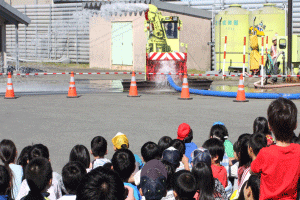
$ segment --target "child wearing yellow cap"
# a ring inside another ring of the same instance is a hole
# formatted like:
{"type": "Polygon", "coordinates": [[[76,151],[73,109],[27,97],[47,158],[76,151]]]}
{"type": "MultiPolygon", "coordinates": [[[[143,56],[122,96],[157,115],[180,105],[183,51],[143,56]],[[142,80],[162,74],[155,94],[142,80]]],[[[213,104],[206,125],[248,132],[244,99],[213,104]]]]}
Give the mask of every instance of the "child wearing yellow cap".
{"type": "MultiPolygon", "coordinates": [[[[120,132],[119,132],[115,135],[116,136],[112,138],[112,142],[114,146],[114,150],[116,151],[120,149],[129,149],[129,143],[128,139],[126,135],[120,132]]],[[[143,163],[139,156],[135,154],[134,155],[136,163],[137,161],[138,169],[135,170],[137,170],[141,169],[143,167],[143,163]]]]}

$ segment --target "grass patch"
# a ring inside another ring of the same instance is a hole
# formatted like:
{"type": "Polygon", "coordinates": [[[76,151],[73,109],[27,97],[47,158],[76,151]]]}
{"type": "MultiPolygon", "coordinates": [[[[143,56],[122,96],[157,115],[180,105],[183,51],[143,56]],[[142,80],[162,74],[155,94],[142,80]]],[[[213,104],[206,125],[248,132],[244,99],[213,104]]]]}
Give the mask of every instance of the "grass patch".
{"type": "Polygon", "coordinates": [[[203,70],[190,69],[186,70],[188,71],[188,74],[205,74],[205,71],[203,70]]]}
{"type": "Polygon", "coordinates": [[[67,68],[72,68],[85,69],[89,68],[89,64],[85,64],[69,63],[50,63],[44,62],[42,63],[41,64],[41,65],[46,66],[58,67],[67,68]]]}

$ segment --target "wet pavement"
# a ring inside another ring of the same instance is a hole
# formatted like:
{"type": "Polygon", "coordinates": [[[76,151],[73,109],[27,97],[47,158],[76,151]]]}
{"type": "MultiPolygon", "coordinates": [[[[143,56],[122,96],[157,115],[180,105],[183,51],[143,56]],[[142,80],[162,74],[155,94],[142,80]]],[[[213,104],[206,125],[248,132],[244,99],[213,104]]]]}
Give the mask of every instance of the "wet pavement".
{"type": "MultiPolygon", "coordinates": [[[[69,75],[45,75],[31,76],[33,75],[25,76],[16,76],[14,75],[12,79],[15,93],[20,95],[33,94],[63,94],[68,92],[69,85],[70,79],[69,75]]],[[[130,78],[131,75],[75,75],[75,82],[76,88],[78,93],[91,93],[114,92],[123,92],[122,80],[130,78]]],[[[300,93],[300,87],[289,87],[269,89],[264,89],[254,88],[253,83],[258,80],[256,78],[255,81],[251,80],[251,81],[245,80],[245,92],[254,93],[252,92],[261,93],[265,92],[268,93],[300,93]]],[[[209,90],[217,91],[236,92],[238,88],[238,79],[234,80],[214,80],[209,90]]],[[[160,84],[159,87],[148,88],[144,89],[138,88],[139,92],[144,93],[174,93],[175,91],[166,84],[160,84]]],[[[0,76],[0,95],[4,95],[6,90],[7,76],[0,76]]],[[[144,77],[141,75],[136,78],[141,81],[144,77]]]]}
{"type": "MultiPolygon", "coordinates": [[[[19,95],[36,94],[66,94],[68,91],[70,79],[69,73],[64,75],[31,75],[19,76],[13,75],[12,79],[15,93],[19,95]]],[[[76,88],[78,93],[92,93],[115,92],[123,92],[122,80],[127,80],[131,78],[131,74],[110,74],[108,75],[75,75],[76,88]]],[[[260,78],[252,78],[245,78],[244,84],[245,86],[245,92],[256,93],[300,93],[300,87],[289,87],[269,89],[260,89],[254,87],[254,82],[260,81],[260,78]]],[[[238,88],[239,78],[237,77],[229,77],[224,80],[220,77],[211,77],[210,80],[214,80],[209,90],[217,91],[236,92],[238,88]]],[[[39,72],[53,73],[66,72],[68,73],[72,71],[77,72],[105,72],[108,70],[94,69],[79,69],[52,67],[40,68],[39,72]]],[[[176,93],[176,91],[168,86],[166,82],[155,87],[143,89],[138,87],[139,93],[153,93],[158,94],[163,93],[176,93]]],[[[3,96],[6,90],[7,76],[0,76],[0,95],[3,96]]],[[[136,80],[145,80],[145,75],[136,75],[136,80]]],[[[277,84],[281,84],[283,79],[279,79],[277,84]]]]}

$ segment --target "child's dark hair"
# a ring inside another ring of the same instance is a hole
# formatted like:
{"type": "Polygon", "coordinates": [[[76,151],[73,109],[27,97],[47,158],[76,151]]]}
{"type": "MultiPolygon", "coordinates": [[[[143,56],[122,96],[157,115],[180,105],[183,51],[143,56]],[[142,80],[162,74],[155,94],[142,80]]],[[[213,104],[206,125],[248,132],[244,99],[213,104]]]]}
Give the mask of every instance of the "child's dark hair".
{"type": "Polygon", "coordinates": [[[76,161],[81,163],[86,167],[84,168],[89,168],[90,164],[90,157],[88,149],[83,145],[77,145],[73,147],[70,153],[69,160],[69,162],[76,161]]]}
{"type": "Polygon", "coordinates": [[[198,188],[197,187],[197,183],[195,178],[193,174],[189,171],[184,170],[180,170],[173,175],[172,181],[173,185],[173,189],[181,199],[193,199],[194,196],[198,188]]]}
{"type": "Polygon", "coordinates": [[[129,147],[130,146],[126,144],[122,144],[121,147],[121,149],[128,149],[129,147]]]}
{"type": "Polygon", "coordinates": [[[42,157],[38,157],[31,160],[26,167],[25,174],[25,178],[31,191],[38,193],[40,193],[44,190],[45,190],[49,183],[52,178],[52,168],[50,163],[48,159],[42,157]]]}
{"type": "MultiPolygon", "coordinates": [[[[26,169],[26,167],[29,161],[29,153],[32,147],[31,145],[24,147],[21,152],[17,160],[17,164],[22,166],[23,169],[26,169]]],[[[25,178],[25,173],[23,173],[22,180],[26,179],[25,178]]]]}
{"type": "Polygon", "coordinates": [[[158,146],[158,145],[153,142],[149,141],[150,142],[146,142],[141,148],[141,154],[145,162],[147,162],[153,159],[160,159],[160,152],[158,146]]]}
{"type": "Polygon", "coordinates": [[[97,157],[99,156],[100,157],[104,157],[105,153],[106,155],[107,149],[107,143],[106,139],[101,136],[96,136],[96,138],[95,136],[91,142],[91,146],[92,154],[97,157]]]}
{"type": "Polygon", "coordinates": [[[183,140],[184,143],[191,143],[193,139],[193,131],[191,128],[190,131],[187,137],[186,136],[183,140]]]}
{"type": "Polygon", "coordinates": [[[181,159],[185,153],[186,147],[185,148],[185,143],[182,141],[178,139],[174,139],[173,141],[172,139],[171,146],[173,147],[179,151],[180,153],[181,159]]]}
{"type": "Polygon", "coordinates": [[[33,147],[30,145],[25,147],[24,147],[19,155],[18,159],[17,160],[17,164],[22,166],[23,168],[24,169],[25,169],[27,164],[28,164],[29,156],[30,149],[33,147]]]}
{"type": "Polygon", "coordinates": [[[108,162],[104,164],[103,167],[104,168],[108,169],[112,169],[113,166],[111,162],[108,162]]]}
{"type": "Polygon", "coordinates": [[[261,133],[265,135],[271,135],[271,132],[270,132],[267,119],[264,117],[258,117],[254,120],[253,127],[253,133],[261,133]]]}
{"type": "MultiPolygon", "coordinates": [[[[10,179],[11,180],[15,179],[14,178],[13,174],[9,166],[10,163],[14,163],[15,159],[16,159],[17,151],[15,144],[14,145],[13,141],[4,139],[0,143],[0,158],[4,164],[4,165],[9,173],[10,179]]],[[[10,197],[12,194],[12,190],[14,186],[12,181],[11,184],[10,188],[7,192],[10,197]]]]}
{"type": "Polygon", "coordinates": [[[294,135],[291,140],[291,143],[300,144],[300,138],[295,135],[294,135]]]}
{"type": "Polygon", "coordinates": [[[69,194],[76,195],[78,186],[79,186],[84,175],[87,174],[86,168],[85,167],[82,163],[78,162],[69,162],[63,167],[62,171],[62,175],[63,183],[68,193],[69,194]]]}
{"type": "Polygon", "coordinates": [[[1,165],[0,166],[0,195],[8,195],[10,198],[10,183],[11,179],[10,177],[10,173],[7,169],[7,168],[1,165]]]}
{"type": "Polygon", "coordinates": [[[83,177],[83,178],[80,185],[79,185],[76,197],[77,200],[112,200],[123,200],[126,198],[124,185],[122,181],[117,174],[113,171],[112,170],[101,167],[97,167],[83,177]]]}
{"type": "Polygon", "coordinates": [[[257,174],[253,174],[249,177],[246,188],[250,187],[252,191],[253,197],[254,200],[259,200],[260,188],[260,176],[257,174]]]}
{"type": "Polygon", "coordinates": [[[173,189],[172,188],[172,178],[174,174],[176,171],[176,169],[177,167],[165,160],[160,161],[164,164],[167,171],[167,190],[173,189]]]}
{"type": "Polygon", "coordinates": [[[245,181],[241,188],[240,193],[238,199],[239,200],[245,200],[244,191],[244,190],[247,185],[248,181],[249,180],[245,181]]]}
{"type": "Polygon", "coordinates": [[[220,163],[223,159],[223,157],[225,153],[225,148],[222,141],[216,138],[211,138],[204,142],[205,143],[201,146],[204,148],[208,149],[210,153],[212,158],[218,156],[218,160],[215,162],[220,163]]]}
{"type": "Polygon", "coordinates": [[[267,140],[265,135],[261,133],[255,133],[250,136],[249,143],[249,147],[251,147],[253,151],[253,152],[256,156],[262,148],[267,146],[267,140]]]}
{"type": "Polygon", "coordinates": [[[244,134],[240,136],[238,140],[239,151],[237,153],[239,160],[239,167],[243,166],[248,167],[250,166],[251,160],[251,159],[248,153],[248,149],[250,137],[252,135],[248,134],[244,134]]]}
{"type": "Polygon", "coordinates": [[[199,200],[214,200],[215,182],[212,172],[211,166],[207,166],[207,164],[203,162],[200,162],[193,166],[192,171],[196,179],[198,186],[197,184],[197,188],[199,191],[200,195],[199,200]]]}
{"type": "Polygon", "coordinates": [[[210,137],[212,138],[216,138],[220,140],[224,143],[224,142],[228,137],[228,132],[227,128],[224,125],[218,124],[214,125],[213,125],[210,130],[210,137]]]}
{"type": "Polygon", "coordinates": [[[172,140],[172,138],[168,136],[163,136],[158,142],[158,148],[160,152],[160,158],[162,155],[163,151],[169,147],[170,147],[172,140]]]}
{"type": "Polygon", "coordinates": [[[283,98],[280,97],[272,102],[269,106],[267,112],[269,125],[275,136],[276,140],[286,142],[290,142],[294,134],[294,131],[297,125],[297,108],[296,106],[291,100],[283,98]]]}
{"type": "Polygon", "coordinates": [[[112,161],[114,171],[118,173],[120,177],[123,182],[127,182],[127,181],[135,169],[135,159],[134,155],[130,150],[126,149],[119,149],[121,150],[117,150],[114,154],[111,161],[112,161]]]}
{"type": "Polygon", "coordinates": [[[14,145],[13,141],[4,139],[0,143],[0,158],[4,164],[7,169],[9,170],[9,164],[14,162],[16,158],[17,150],[15,144],[14,145]]]}
{"type": "Polygon", "coordinates": [[[238,153],[239,151],[239,144],[237,140],[233,145],[233,148],[234,152],[238,153]]]}
{"type": "Polygon", "coordinates": [[[30,162],[33,158],[41,157],[45,158],[49,160],[49,151],[47,147],[45,145],[41,144],[36,144],[34,145],[33,145],[28,154],[28,158],[30,162]]]}

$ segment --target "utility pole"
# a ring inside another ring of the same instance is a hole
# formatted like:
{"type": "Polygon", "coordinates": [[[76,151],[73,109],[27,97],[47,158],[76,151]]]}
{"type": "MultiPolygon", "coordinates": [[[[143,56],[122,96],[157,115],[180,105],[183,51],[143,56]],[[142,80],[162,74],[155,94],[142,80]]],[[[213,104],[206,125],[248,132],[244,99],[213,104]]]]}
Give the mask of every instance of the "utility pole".
{"type": "Polygon", "coordinates": [[[293,0],[288,0],[288,59],[287,66],[291,71],[292,69],[291,63],[292,61],[292,16],[293,8],[292,10],[293,0]]]}

